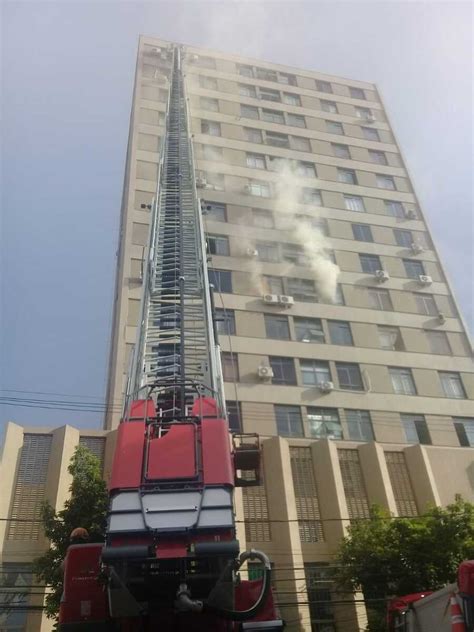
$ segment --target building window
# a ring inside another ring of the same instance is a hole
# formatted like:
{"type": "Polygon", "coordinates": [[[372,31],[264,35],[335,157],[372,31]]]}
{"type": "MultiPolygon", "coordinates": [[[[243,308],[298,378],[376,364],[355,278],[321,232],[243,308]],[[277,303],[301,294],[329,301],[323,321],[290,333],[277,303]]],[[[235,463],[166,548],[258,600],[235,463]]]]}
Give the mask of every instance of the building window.
{"type": "Polygon", "coordinates": [[[336,369],[340,388],[350,390],[355,390],[357,391],[364,390],[364,387],[360,370],[359,365],[354,363],[336,362],[336,369]]]}
{"type": "Polygon", "coordinates": [[[248,65],[238,65],[237,68],[238,74],[242,76],[249,77],[253,77],[254,75],[253,71],[253,67],[248,65]]]}
{"type": "Polygon", "coordinates": [[[362,132],[365,139],[371,141],[380,141],[379,133],[378,133],[377,129],[365,127],[361,127],[362,132]]]}
{"type": "Polygon", "coordinates": [[[207,249],[208,253],[214,255],[229,256],[229,240],[227,236],[213,235],[208,234],[206,238],[207,244],[207,249]]]}
{"type": "Polygon", "coordinates": [[[285,73],[280,72],[278,76],[278,82],[282,84],[295,86],[297,85],[296,76],[285,73]]]}
{"type": "Polygon", "coordinates": [[[208,220],[226,222],[226,205],[221,203],[216,202],[202,201],[201,204],[201,208],[204,214],[208,220]]]}
{"type": "Polygon", "coordinates": [[[398,201],[393,201],[385,200],[384,202],[385,208],[388,214],[398,218],[405,218],[405,211],[402,203],[398,201]]]}
{"type": "Polygon", "coordinates": [[[357,118],[364,119],[364,120],[371,119],[373,115],[372,116],[372,112],[369,108],[365,107],[355,106],[355,110],[357,118]]]}
{"type": "Polygon", "coordinates": [[[337,284],[336,289],[335,295],[334,297],[333,304],[340,305],[345,305],[344,295],[343,293],[341,284],[337,284]]]}
{"type": "Polygon", "coordinates": [[[235,315],[234,310],[219,308],[214,309],[214,318],[217,332],[221,335],[235,335],[236,330],[235,327],[235,315]]]}
{"type": "Polygon", "coordinates": [[[233,353],[221,352],[221,358],[223,377],[224,381],[233,382],[239,381],[239,375],[238,362],[237,355],[233,353]]]}
{"type": "Polygon", "coordinates": [[[306,124],[305,117],[300,115],[289,113],[287,113],[287,124],[290,126],[302,128],[306,128],[306,124]]]}
{"type": "Polygon", "coordinates": [[[394,178],[386,175],[376,174],[376,179],[377,187],[379,188],[392,190],[396,190],[394,178]]]}
{"type": "Polygon", "coordinates": [[[317,302],[318,299],[313,280],[309,279],[293,278],[288,278],[287,281],[288,294],[292,296],[297,300],[307,302],[317,302]]]}
{"type": "Polygon", "coordinates": [[[358,196],[354,196],[344,195],[345,206],[346,210],[358,212],[365,212],[365,208],[364,203],[362,198],[358,196]]]}
{"type": "Polygon", "coordinates": [[[217,80],[215,78],[201,75],[199,77],[199,83],[201,88],[211,90],[217,90],[218,88],[217,80]]]}
{"type": "Polygon", "coordinates": [[[373,309],[389,311],[394,309],[393,308],[389,292],[388,290],[374,288],[368,288],[368,292],[369,306],[373,309]]]}
{"type": "Polygon", "coordinates": [[[313,465],[310,447],[290,447],[290,458],[295,497],[297,517],[299,525],[300,538],[302,542],[317,542],[323,540],[323,534],[316,483],[314,475],[313,465]]]}
{"type": "Polygon", "coordinates": [[[241,117],[246,118],[255,119],[259,119],[259,112],[257,107],[248,105],[241,104],[240,109],[241,117]]]}
{"type": "Polygon", "coordinates": [[[384,326],[380,325],[376,328],[378,329],[379,344],[381,349],[396,351],[403,351],[404,347],[403,342],[400,331],[398,327],[384,326]]]}
{"type": "Polygon", "coordinates": [[[284,124],[285,122],[284,118],[283,113],[273,110],[266,109],[262,109],[262,120],[273,123],[280,124],[284,124]]]}
{"type": "Polygon", "coordinates": [[[439,376],[444,393],[445,396],[449,398],[465,399],[466,395],[461,378],[460,374],[455,372],[443,372],[439,371],[439,376]]]}
{"type": "Polygon", "coordinates": [[[350,151],[348,146],[343,144],[331,143],[333,153],[336,157],[346,159],[350,159],[350,151]]]}
{"type": "Polygon", "coordinates": [[[378,255],[364,254],[359,254],[360,265],[363,272],[369,274],[375,274],[377,271],[382,269],[380,259],[378,255]]]}
{"type": "Polygon", "coordinates": [[[267,275],[262,277],[263,284],[265,289],[265,293],[281,295],[284,294],[283,281],[282,277],[270,276],[267,275]]]}
{"type": "Polygon", "coordinates": [[[418,279],[420,275],[424,275],[425,273],[424,267],[422,262],[417,260],[413,260],[403,259],[403,262],[407,276],[408,277],[414,279],[418,279]]]}
{"type": "Polygon", "coordinates": [[[10,513],[10,520],[7,524],[7,540],[25,540],[30,541],[39,539],[41,528],[41,508],[45,498],[49,459],[51,451],[52,435],[46,434],[25,434],[23,436],[23,444],[20,454],[19,467],[16,476],[12,505],[10,513]]]}
{"type": "Polygon", "coordinates": [[[273,384],[290,385],[296,385],[296,375],[294,362],[293,358],[270,356],[269,361],[274,374],[272,381],[273,384]]]}
{"type": "Polygon", "coordinates": [[[296,175],[303,177],[316,177],[315,165],[312,163],[298,161],[296,165],[295,171],[296,175]]]}
{"type": "Polygon", "coordinates": [[[246,141],[254,143],[262,144],[263,141],[262,134],[261,130],[250,128],[248,128],[244,127],[244,133],[246,140],[246,141]]]}
{"type": "Polygon", "coordinates": [[[247,153],[246,158],[246,166],[250,168],[261,169],[266,169],[265,155],[247,153]]]}
{"type": "Polygon", "coordinates": [[[343,169],[339,168],[337,170],[338,177],[338,181],[347,184],[357,184],[357,180],[355,171],[347,169],[343,169]]]}
{"type": "Polygon", "coordinates": [[[369,149],[368,151],[371,162],[381,165],[386,165],[388,164],[386,156],[384,152],[369,149]]]}
{"type": "Polygon", "coordinates": [[[458,438],[461,447],[474,447],[474,418],[469,418],[455,417],[453,419],[454,425],[458,438]]]}
{"type": "Polygon", "coordinates": [[[311,146],[310,141],[306,138],[301,137],[297,136],[292,136],[292,138],[294,149],[301,151],[310,152],[311,150],[311,146]]]}
{"type": "Polygon", "coordinates": [[[265,100],[275,102],[281,102],[281,99],[280,92],[272,89],[264,88],[260,87],[259,90],[259,97],[261,100],[265,100]]]}
{"type": "Polygon", "coordinates": [[[282,261],[288,262],[293,264],[302,266],[307,265],[308,261],[302,246],[295,244],[283,243],[281,247],[282,251],[282,261]]]}
{"type": "Polygon", "coordinates": [[[257,67],[255,70],[257,78],[262,80],[269,81],[273,81],[277,82],[278,78],[276,71],[257,67]]]}
{"type": "Polygon", "coordinates": [[[271,197],[271,191],[269,183],[253,181],[247,185],[247,190],[249,194],[254,196],[267,198],[271,197]]]}
{"type": "Polygon", "coordinates": [[[373,238],[370,225],[366,224],[351,224],[352,228],[353,235],[355,240],[359,241],[368,242],[373,242],[373,238]]]}
{"type": "Polygon", "coordinates": [[[410,248],[414,242],[413,235],[411,231],[407,230],[397,229],[393,229],[395,240],[398,246],[408,248],[410,248]]]}
{"type": "Polygon", "coordinates": [[[426,331],[427,338],[430,346],[431,352],[435,354],[451,355],[452,353],[448,338],[446,333],[442,331],[426,331]]]}
{"type": "Polygon", "coordinates": [[[294,106],[301,106],[301,100],[299,96],[299,95],[291,93],[283,93],[283,102],[286,104],[294,106]]]}
{"type": "Polygon", "coordinates": [[[340,135],[344,135],[344,131],[342,123],[333,121],[329,121],[325,121],[327,131],[328,133],[340,135]]]}
{"type": "Polygon", "coordinates": [[[328,93],[332,93],[333,92],[331,84],[329,82],[320,80],[315,80],[316,90],[320,92],[328,93]]]}
{"type": "Polygon", "coordinates": [[[394,393],[406,395],[415,395],[417,394],[414,380],[412,374],[411,369],[398,367],[388,367],[394,393]]]}
{"type": "Polygon", "coordinates": [[[221,136],[221,130],[220,123],[213,121],[209,121],[201,120],[201,133],[210,135],[215,136],[221,136]]]}
{"type": "Polygon", "coordinates": [[[310,360],[306,359],[301,359],[300,362],[301,375],[303,384],[307,386],[315,386],[332,380],[330,372],[329,363],[325,361],[310,360]]]}
{"type": "Polygon", "coordinates": [[[29,605],[30,598],[30,593],[35,594],[31,589],[34,582],[34,576],[32,572],[32,565],[27,563],[9,562],[2,561],[0,565],[0,574],[2,578],[2,593],[0,596],[0,605],[2,626],[1,628],[2,632],[22,632],[27,630],[27,622],[28,612],[35,608],[29,605]]]}
{"type": "Polygon", "coordinates": [[[266,131],[266,140],[267,144],[278,147],[286,148],[290,148],[289,140],[289,136],[275,132],[266,131]]]}
{"type": "Polygon", "coordinates": [[[303,429],[302,425],[301,412],[299,406],[275,405],[274,408],[277,427],[277,432],[279,436],[299,437],[303,437],[303,429]]]}
{"type": "Polygon", "coordinates": [[[255,245],[256,249],[258,253],[258,259],[265,262],[276,263],[280,261],[279,250],[278,243],[274,242],[268,242],[258,241],[255,245]]]}
{"type": "Polygon", "coordinates": [[[321,206],[322,204],[321,194],[319,190],[315,189],[309,188],[304,187],[301,191],[301,202],[303,203],[316,205],[321,206]]]}
{"type": "Polygon", "coordinates": [[[252,98],[256,98],[257,96],[256,90],[255,86],[250,85],[246,84],[240,84],[238,85],[239,91],[239,95],[252,98]]]}
{"type": "Polygon", "coordinates": [[[219,111],[219,103],[217,99],[205,97],[200,97],[200,105],[201,109],[217,112],[219,111]]]}
{"type": "Polygon", "coordinates": [[[326,112],[333,113],[338,113],[337,105],[335,102],[331,101],[324,100],[320,100],[320,102],[321,110],[326,112]]]}
{"type": "Polygon", "coordinates": [[[285,340],[289,340],[290,338],[288,319],[286,316],[275,315],[271,314],[265,314],[264,317],[267,338],[274,339],[285,340]]]}
{"type": "Polygon", "coordinates": [[[242,433],[242,420],[241,403],[234,401],[226,401],[227,418],[229,424],[229,428],[232,433],[242,433]]]}
{"type": "Polygon", "coordinates": [[[332,597],[331,591],[333,583],[331,578],[333,571],[328,564],[319,562],[304,563],[304,565],[311,624],[311,629],[317,632],[335,632],[336,630],[334,611],[331,601],[332,597]]]}
{"type": "Polygon", "coordinates": [[[254,226],[264,228],[270,228],[270,229],[274,228],[274,218],[272,212],[264,209],[252,209],[253,223],[254,226]]]}
{"type": "Polygon", "coordinates": [[[427,445],[431,445],[431,439],[425,419],[423,415],[405,414],[400,414],[401,420],[405,433],[405,438],[408,443],[418,443],[427,445]]]}
{"type": "Polygon", "coordinates": [[[374,440],[374,436],[370,413],[365,410],[353,410],[345,409],[345,415],[349,437],[349,439],[357,441],[370,441],[374,440]]]}
{"type": "Polygon", "coordinates": [[[341,440],[343,437],[342,428],[337,409],[331,408],[307,407],[307,416],[309,435],[313,438],[325,438],[337,440],[341,440]]]}
{"type": "Polygon", "coordinates": [[[415,299],[416,304],[418,313],[425,315],[433,316],[437,316],[439,312],[438,308],[432,295],[419,293],[414,293],[413,295],[415,299]]]}
{"type": "Polygon", "coordinates": [[[364,90],[359,88],[353,87],[349,87],[350,97],[352,98],[365,100],[365,95],[364,90]]]}
{"type": "Polygon", "coordinates": [[[331,342],[331,344],[353,346],[353,341],[349,322],[341,321],[329,320],[328,325],[331,342]]]}
{"type": "Polygon", "coordinates": [[[295,333],[297,341],[304,342],[325,343],[325,337],[321,320],[314,318],[307,318],[295,317],[294,320],[295,333]]]}
{"type": "Polygon", "coordinates": [[[232,293],[232,284],[231,271],[224,270],[208,269],[209,277],[209,283],[213,285],[217,292],[221,292],[228,293],[232,293]]]}

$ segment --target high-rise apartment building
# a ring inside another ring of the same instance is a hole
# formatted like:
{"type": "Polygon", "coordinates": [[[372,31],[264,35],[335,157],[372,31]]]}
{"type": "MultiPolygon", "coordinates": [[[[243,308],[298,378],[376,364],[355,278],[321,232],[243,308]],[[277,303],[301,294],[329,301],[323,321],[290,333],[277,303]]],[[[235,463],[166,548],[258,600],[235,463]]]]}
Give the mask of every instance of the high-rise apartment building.
{"type": "MultiPolygon", "coordinates": [[[[361,597],[353,599],[330,589],[334,553],[351,520],[368,518],[371,503],[383,505],[396,516],[420,514],[428,504],[448,504],[458,492],[468,499],[474,498],[474,369],[469,338],[439,259],[376,87],[372,84],[186,46],[182,50],[190,127],[192,131],[197,192],[208,244],[209,276],[215,288],[214,299],[229,419],[233,430],[259,433],[263,441],[263,478],[261,486],[236,491],[236,507],[240,544],[265,549],[275,564],[275,588],[289,631],[350,632],[363,628],[366,616],[361,597]]],[[[169,42],[142,36],[139,46],[123,198],[105,431],[107,454],[111,455],[140,315],[143,260],[148,238],[152,205],[159,185],[160,150],[165,133],[171,62],[169,42]]],[[[42,549],[41,533],[25,531],[18,519],[18,494],[29,494],[40,481],[27,468],[43,468],[43,494],[59,507],[65,494],[63,470],[80,433],[70,428],[38,431],[11,426],[4,448],[4,466],[10,473],[4,513],[12,521],[0,528],[4,565],[32,560],[29,551],[42,549]],[[55,440],[62,449],[51,450],[55,440]]],[[[22,507],[28,520],[38,516],[36,504],[22,507]]]]}

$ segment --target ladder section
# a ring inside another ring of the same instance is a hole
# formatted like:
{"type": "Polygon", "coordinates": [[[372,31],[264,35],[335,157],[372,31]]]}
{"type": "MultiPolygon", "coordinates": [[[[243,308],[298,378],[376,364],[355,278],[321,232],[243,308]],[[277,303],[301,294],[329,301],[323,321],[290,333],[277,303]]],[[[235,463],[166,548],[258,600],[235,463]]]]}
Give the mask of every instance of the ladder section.
{"type": "Polygon", "coordinates": [[[204,237],[194,178],[194,168],[182,69],[180,48],[174,47],[166,132],[159,177],[157,198],[154,204],[148,262],[144,283],[144,295],[142,299],[142,318],[137,342],[128,398],[144,397],[143,388],[156,386],[161,390],[160,401],[156,402],[161,411],[161,415],[174,417],[185,415],[185,409],[194,399],[198,390],[216,392],[215,344],[213,334],[204,237]]]}

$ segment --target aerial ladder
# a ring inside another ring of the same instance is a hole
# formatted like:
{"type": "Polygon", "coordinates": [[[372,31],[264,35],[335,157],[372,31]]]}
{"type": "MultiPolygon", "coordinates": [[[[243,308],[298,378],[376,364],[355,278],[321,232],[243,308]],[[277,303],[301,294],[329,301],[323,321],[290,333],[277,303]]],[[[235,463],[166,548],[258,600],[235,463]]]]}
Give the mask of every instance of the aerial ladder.
{"type": "Polygon", "coordinates": [[[271,588],[271,562],[263,552],[252,550],[241,553],[236,535],[233,498],[235,486],[259,484],[260,448],[258,435],[230,436],[226,416],[219,348],[212,313],[212,292],[208,282],[206,248],[199,200],[197,196],[183,69],[184,52],[176,45],[165,52],[171,62],[166,129],[159,172],[157,193],[153,203],[149,245],[144,264],[140,323],[129,376],[123,416],[117,432],[117,441],[109,487],[110,502],[105,542],[70,545],[64,565],[64,587],[59,619],[61,632],[162,630],[196,632],[283,630],[271,588]],[[248,561],[261,566],[261,578],[254,580],[242,579],[241,570],[248,561]]]}

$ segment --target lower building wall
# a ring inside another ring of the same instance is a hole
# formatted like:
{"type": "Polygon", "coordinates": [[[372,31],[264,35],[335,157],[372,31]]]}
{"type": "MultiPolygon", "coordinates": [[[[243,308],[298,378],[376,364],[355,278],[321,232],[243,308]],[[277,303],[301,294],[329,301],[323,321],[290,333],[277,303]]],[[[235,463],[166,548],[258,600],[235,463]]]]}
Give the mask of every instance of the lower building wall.
{"type": "MultiPolygon", "coordinates": [[[[457,494],[472,502],[474,495],[474,450],[469,448],[351,442],[270,437],[263,440],[263,478],[260,487],[237,489],[235,497],[237,529],[242,549],[252,547],[264,550],[272,559],[274,566],[274,583],[283,616],[288,623],[287,630],[300,632],[323,629],[327,632],[351,632],[366,623],[366,614],[360,596],[335,594],[332,590],[331,575],[334,569],[334,556],[351,520],[367,518],[371,504],[376,503],[388,509],[394,516],[417,515],[433,504],[445,505],[453,501],[457,494]]],[[[26,428],[10,423],[7,427],[0,466],[0,477],[2,481],[1,514],[11,521],[0,522],[0,563],[3,568],[21,567],[24,572],[31,572],[31,562],[46,549],[47,543],[40,531],[24,527],[20,530],[10,526],[23,510],[14,494],[28,494],[30,485],[59,511],[63,506],[71,480],[66,467],[78,443],[89,445],[102,459],[105,477],[109,477],[115,444],[115,431],[80,431],[69,426],[56,429],[44,428],[26,428]],[[30,472],[27,466],[34,450],[36,472],[30,472]],[[42,444],[49,447],[40,460],[42,444]]],[[[27,612],[19,626],[2,623],[2,631],[50,632],[52,625],[39,611],[27,612]]],[[[30,596],[31,605],[42,605],[42,595],[30,596]]],[[[34,506],[32,518],[37,518],[38,506],[34,506]]]]}

